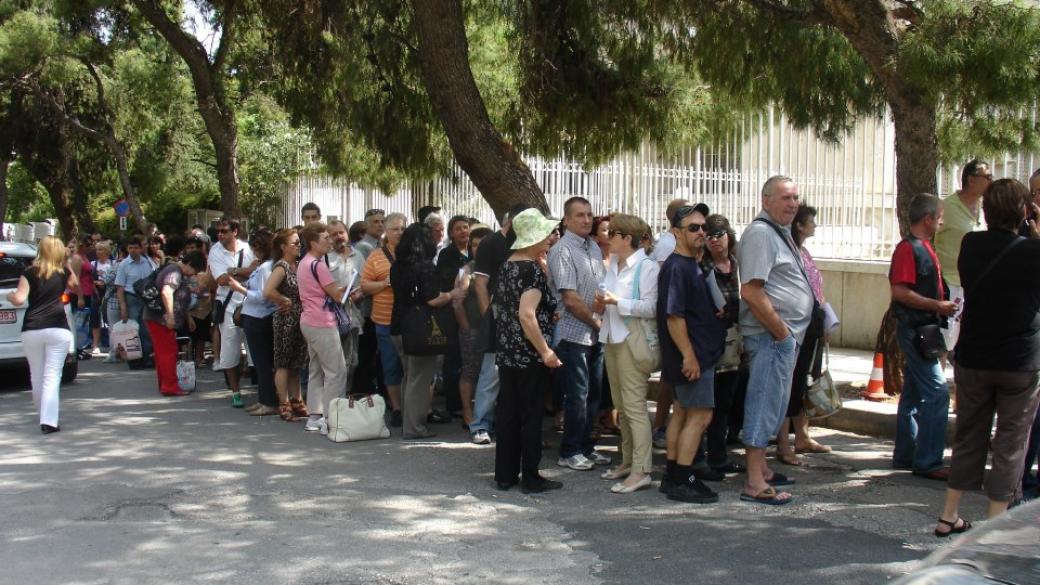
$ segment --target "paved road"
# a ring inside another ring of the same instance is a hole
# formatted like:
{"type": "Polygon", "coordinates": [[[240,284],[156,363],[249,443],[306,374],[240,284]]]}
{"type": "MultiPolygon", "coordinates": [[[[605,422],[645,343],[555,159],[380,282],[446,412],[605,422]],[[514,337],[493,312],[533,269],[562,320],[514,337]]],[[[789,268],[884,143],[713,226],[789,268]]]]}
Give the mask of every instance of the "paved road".
{"type": "MultiPolygon", "coordinates": [[[[78,382],[63,389],[61,433],[41,436],[22,377],[0,373],[0,472],[0,584],[119,584],[215,583],[319,585],[519,583],[582,584],[679,583],[876,585],[908,570],[939,543],[929,534],[942,497],[941,485],[887,469],[890,444],[853,435],[821,430],[821,437],[836,448],[832,455],[810,457],[809,467],[783,470],[798,479],[795,503],[778,509],[738,501],[739,477],[720,484],[721,503],[711,506],[677,505],[651,489],[629,496],[612,495],[598,474],[558,469],[550,450],[542,462],[547,474],[566,482],[564,489],[541,497],[495,491],[491,483],[493,448],[472,446],[456,423],[436,427],[441,436],[427,443],[403,443],[400,439],[339,445],[273,417],[253,418],[229,407],[228,395],[209,371],[201,377],[201,393],[185,398],[160,398],[151,372],[134,372],[95,361],[83,364],[78,382]]],[[[967,517],[981,518],[983,501],[977,495],[967,499],[967,517]]],[[[559,437],[550,431],[545,435],[556,446],[559,437]]]]}

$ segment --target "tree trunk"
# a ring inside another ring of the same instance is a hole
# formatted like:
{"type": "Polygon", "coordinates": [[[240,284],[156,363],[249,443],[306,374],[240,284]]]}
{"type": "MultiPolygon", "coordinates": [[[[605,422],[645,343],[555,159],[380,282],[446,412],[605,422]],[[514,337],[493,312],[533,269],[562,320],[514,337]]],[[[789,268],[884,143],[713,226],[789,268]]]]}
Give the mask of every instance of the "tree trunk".
{"type": "Polygon", "coordinates": [[[63,239],[68,242],[80,233],[70,206],[71,193],[72,189],[66,181],[53,178],[42,180],[39,176],[36,177],[48,192],[58,220],[60,232],[63,239]]]}
{"type": "Polygon", "coordinates": [[[96,227],[89,212],[89,197],[86,189],[83,183],[78,160],[74,158],[70,167],[69,172],[66,176],[72,188],[72,198],[71,211],[76,223],[76,229],[78,236],[87,235],[96,231],[96,227]]]}
{"type": "Polygon", "coordinates": [[[888,101],[893,117],[896,159],[897,203],[899,226],[901,235],[906,236],[909,230],[909,205],[915,195],[923,193],[936,193],[937,187],[936,173],[939,162],[935,107],[924,103],[910,91],[910,95],[888,95],[888,101]]]}
{"type": "Polygon", "coordinates": [[[512,204],[524,202],[548,213],[548,206],[543,193],[523,160],[492,124],[470,68],[463,10],[460,0],[411,0],[424,84],[457,161],[500,218],[512,204]]]}
{"type": "Polygon", "coordinates": [[[7,153],[0,153],[0,239],[5,239],[5,224],[8,201],[8,190],[7,179],[10,166],[14,159],[13,154],[9,152],[7,153]]]}
{"type": "Polygon", "coordinates": [[[123,192],[123,196],[127,203],[138,227],[143,230],[147,224],[141,205],[130,177],[127,158],[123,146],[116,138],[110,124],[106,129],[103,140],[115,159],[118,174],[123,192]]]}
{"type": "Polygon", "coordinates": [[[177,22],[170,19],[162,4],[155,0],[134,0],[133,4],[184,61],[192,78],[198,109],[215,150],[222,211],[228,217],[241,218],[241,211],[239,205],[240,185],[237,169],[237,123],[233,106],[224,89],[225,61],[234,40],[234,27],[237,16],[238,3],[233,0],[224,1],[221,23],[221,40],[211,60],[206,48],[193,36],[184,31],[177,22]]]}

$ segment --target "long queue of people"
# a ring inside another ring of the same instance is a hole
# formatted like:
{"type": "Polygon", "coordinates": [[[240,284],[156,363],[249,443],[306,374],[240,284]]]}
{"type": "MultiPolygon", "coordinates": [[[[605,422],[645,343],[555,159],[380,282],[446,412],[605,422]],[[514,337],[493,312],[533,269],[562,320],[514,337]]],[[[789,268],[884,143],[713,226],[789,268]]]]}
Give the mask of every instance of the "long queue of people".
{"type": "MultiPolygon", "coordinates": [[[[68,289],[109,309],[101,324],[138,319],[147,324],[143,368],[153,352],[160,393],[181,395],[174,369],[179,337],[193,338],[200,361],[206,344],[212,347],[213,369],[224,373],[234,405],[256,416],[273,415],[326,435],[331,400],[349,394],[384,394],[389,403],[388,420],[407,441],[434,437],[433,426],[458,416],[475,444],[495,444],[495,486],[535,493],[562,487],[539,472],[543,448],[542,423],[546,410],[557,411],[562,432],[557,465],[583,472],[599,466],[613,493],[628,494],[652,486],[652,447],[663,446],[667,458],[659,489],[673,500],[706,504],[719,500],[707,482],[746,473],[740,500],[778,506],[792,501],[791,479],[771,466],[766,447],[776,442],[775,463],[797,466],[803,454],[830,451],[811,437],[803,405],[808,382],[820,377],[826,339],[823,278],[805,244],[816,229],[816,210],[800,202],[794,180],[775,175],[762,186],[761,210],[739,238],[727,218],[700,204],[675,199],[666,208],[667,230],[655,238],[644,219],[624,213],[598,217],[584,197],[568,199],[560,223],[523,204],[511,208],[497,231],[461,215],[445,220],[438,208],[423,208],[414,224],[403,214],[369,209],[362,224],[322,223],[320,208],[306,203],[299,227],[274,231],[258,228],[243,242],[235,219],[217,221],[211,247],[202,231],[166,244],[165,257],[138,237],[126,242],[125,257],[111,268],[103,245],[75,250],[63,273],[68,289]],[[406,323],[414,313],[448,315],[458,336],[440,355],[411,351],[406,323]],[[616,420],[621,434],[619,462],[597,450],[598,430],[616,420]],[[132,284],[154,277],[165,311],[144,308],[132,284]],[[239,375],[247,359],[255,379],[257,402],[246,407],[239,375]],[[649,378],[661,372],[653,423],[648,412],[649,378]],[[745,447],[745,462],[732,460],[726,446],[736,438],[745,447]],[[432,408],[436,388],[445,394],[447,413],[432,408]],[[85,277],[98,285],[91,292],[83,287],[85,277]]],[[[895,250],[890,278],[900,346],[908,356],[893,465],[932,479],[947,479],[942,460],[946,392],[938,352],[920,347],[921,331],[958,311],[963,331],[955,352],[959,404],[972,404],[982,417],[1001,411],[993,459],[1000,444],[999,487],[988,490],[995,506],[1013,500],[1024,471],[1029,425],[1035,418],[1040,353],[1038,283],[1023,283],[1005,303],[973,302],[972,280],[982,272],[990,278],[1036,261],[1040,249],[1028,189],[1011,180],[976,185],[986,169],[973,160],[964,179],[975,219],[984,213],[992,234],[982,256],[1001,256],[998,243],[1024,229],[1009,262],[984,268],[958,250],[962,301],[950,301],[931,241],[942,224],[942,202],[932,195],[917,196],[910,207],[911,233],[895,250]],[[998,395],[1016,383],[1013,422],[998,403],[968,394],[979,387],[998,395]],[[995,387],[994,363],[1000,371],[1029,372],[995,387]],[[1000,342],[1017,339],[1013,360],[1000,342]],[[1000,311],[1017,311],[1011,326],[1000,311]]],[[[971,525],[956,516],[957,490],[978,489],[986,452],[980,425],[958,425],[949,505],[935,530],[937,537],[964,531],[971,525]]],[[[56,278],[40,272],[26,275],[30,283],[56,278]]]]}

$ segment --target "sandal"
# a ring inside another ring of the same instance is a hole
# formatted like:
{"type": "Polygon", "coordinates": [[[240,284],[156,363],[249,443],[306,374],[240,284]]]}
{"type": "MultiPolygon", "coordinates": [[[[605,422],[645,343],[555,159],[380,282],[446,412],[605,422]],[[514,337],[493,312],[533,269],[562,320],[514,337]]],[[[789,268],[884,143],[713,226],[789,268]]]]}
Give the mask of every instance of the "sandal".
{"type": "Polygon", "coordinates": [[[938,517],[938,523],[949,527],[951,529],[945,532],[941,532],[937,529],[933,530],[934,535],[939,538],[945,538],[955,534],[960,534],[965,532],[971,528],[972,526],[970,522],[960,517],[959,516],[955,521],[950,522],[938,517]],[[958,520],[962,523],[958,529],[957,525],[958,520]]]}
{"type": "Polygon", "coordinates": [[[740,500],[743,501],[763,504],[775,506],[784,505],[792,501],[793,497],[781,498],[774,487],[770,486],[757,494],[752,495],[742,491],[740,495],[740,500]]]}
{"type": "Polygon", "coordinates": [[[829,446],[823,445],[814,441],[807,447],[796,447],[795,452],[797,454],[807,454],[805,453],[823,454],[830,453],[833,449],[829,446]]]}
{"type": "Polygon", "coordinates": [[[300,418],[306,417],[310,416],[308,410],[305,404],[302,400],[297,399],[293,399],[289,401],[293,415],[300,418]]]}
{"type": "Polygon", "coordinates": [[[294,412],[290,402],[281,402],[279,405],[279,414],[281,419],[287,422],[294,422],[299,419],[294,415],[294,412]]]}

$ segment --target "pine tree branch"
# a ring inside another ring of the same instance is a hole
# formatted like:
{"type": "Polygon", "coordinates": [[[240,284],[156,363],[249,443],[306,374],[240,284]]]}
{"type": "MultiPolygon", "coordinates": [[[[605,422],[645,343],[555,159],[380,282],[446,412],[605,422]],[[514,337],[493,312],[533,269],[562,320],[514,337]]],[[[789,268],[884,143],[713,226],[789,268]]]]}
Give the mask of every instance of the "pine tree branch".
{"type": "Polygon", "coordinates": [[[823,15],[815,9],[802,9],[794,8],[782,2],[771,0],[744,0],[749,4],[761,10],[769,12],[786,19],[793,21],[809,23],[824,23],[823,15]]]}
{"type": "Polygon", "coordinates": [[[224,10],[221,22],[221,41],[215,53],[212,66],[213,71],[218,73],[222,72],[227,57],[234,42],[235,34],[237,30],[234,24],[237,17],[238,9],[238,4],[235,0],[230,0],[224,10]]]}

